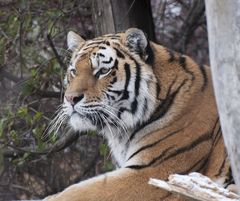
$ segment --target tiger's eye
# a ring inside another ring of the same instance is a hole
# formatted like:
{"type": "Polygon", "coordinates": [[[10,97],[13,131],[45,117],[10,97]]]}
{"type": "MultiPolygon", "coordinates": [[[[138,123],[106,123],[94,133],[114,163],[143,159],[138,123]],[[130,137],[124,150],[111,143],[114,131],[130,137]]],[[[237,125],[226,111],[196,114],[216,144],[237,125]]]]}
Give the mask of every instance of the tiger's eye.
{"type": "Polygon", "coordinates": [[[76,73],[76,69],[70,69],[70,73],[72,77],[75,77],[76,73]]]}
{"type": "Polygon", "coordinates": [[[109,72],[111,70],[107,68],[101,68],[101,70],[99,71],[101,74],[105,74],[109,72]]]}

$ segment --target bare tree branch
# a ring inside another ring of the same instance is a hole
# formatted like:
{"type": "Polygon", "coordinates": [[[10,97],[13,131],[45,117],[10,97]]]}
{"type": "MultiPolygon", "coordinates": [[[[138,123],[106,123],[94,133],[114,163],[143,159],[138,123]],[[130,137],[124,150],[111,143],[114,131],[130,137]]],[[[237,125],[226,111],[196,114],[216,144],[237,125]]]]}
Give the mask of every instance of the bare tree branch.
{"type": "Polygon", "coordinates": [[[48,42],[57,60],[59,64],[62,68],[62,69],[66,69],[67,68],[63,61],[62,61],[61,57],[58,53],[52,40],[50,33],[48,34],[47,35],[48,42]]]}
{"type": "Polygon", "coordinates": [[[38,90],[37,89],[36,94],[42,97],[43,98],[59,98],[57,99],[61,98],[61,92],[48,91],[38,90]]]}
{"type": "Polygon", "coordinates": [[[3,156],[6,158],[15,158],[23,156],[26,153],[28,153],[32,155],[32,156],[41,155],[48,155],[55,152],[58,152],[64,149],[69,146],[74,142],[81,136],[87,135],[87,133],[81,133],[69,131],[68,133],[67,133],[63,136],[53,145],[47,148],[42,151],[36,151],[31,148],[22,148],[16,147],[9,145],[6,146],[10,148],[4,149],[2,149],[3,156]]]}
{"type": "Polygon", "coordinates": [[[181,28],[181,30],[179,30],[179,34],[180,33],[177,38],[179,45],[178,51],[183,52],[187,51],[186,50],[186,47],[189,42],[191,39],[194,33],[194,31],[199,25],[200,20],[201,20],[204,15],[205,11],[205,5],[204,0],[198,0],[194,1],[192,6],[181,28]]]}

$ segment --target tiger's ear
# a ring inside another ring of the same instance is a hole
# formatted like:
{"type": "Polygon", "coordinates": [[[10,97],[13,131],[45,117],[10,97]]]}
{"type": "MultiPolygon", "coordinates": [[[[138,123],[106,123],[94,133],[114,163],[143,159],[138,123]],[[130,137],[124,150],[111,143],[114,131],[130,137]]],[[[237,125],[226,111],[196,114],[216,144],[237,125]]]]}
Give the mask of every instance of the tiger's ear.
{"type": "Polygon", "coordinates": [[[142,57],[145,53],[145,50],[148,44],[148,41],[143,31],[139,29],[135,28],[131,28],[127,30],[126,29],[125,36],[125,45],[131,50],[129,51],[135,52],[141,55],[142,57]]]}
{"type": "Polygon", "coordinates": [[[74,32],[73,31],[69,31],[67,35],[67,41],[68,49],[72,50],[72,51],[76,50],[76,48],[80,46],[80,44],[85,42],[85,40],[80,36],[74,32]]]}

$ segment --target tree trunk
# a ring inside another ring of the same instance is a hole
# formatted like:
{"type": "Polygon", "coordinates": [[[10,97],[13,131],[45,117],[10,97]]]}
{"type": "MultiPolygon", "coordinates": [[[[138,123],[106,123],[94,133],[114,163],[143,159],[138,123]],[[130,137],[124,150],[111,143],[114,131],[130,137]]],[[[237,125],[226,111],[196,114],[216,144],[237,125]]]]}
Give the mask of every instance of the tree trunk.
{"type": "Polygon", "coordinates": [[[211,67],[213,76],[213,80],[216,97],[220,118],[224,139],[229,155],[234,178],[240,193],[240,1],[212,0],[205,0],[206,5],[208,29],[209,38],[210,54],[211,67]]]}
{"type": "Polygon", "coordinates": [[[92,10],[93,14],[93,21],[95,25],[95,32],[97,36],[104,34],[120,32],[126,30],[127,28],[134,27],[142,29],[147,34],[149,39],[155,40],[154,28],[152,16],[151,5],[149,0],[93,0],[92,10]]]}

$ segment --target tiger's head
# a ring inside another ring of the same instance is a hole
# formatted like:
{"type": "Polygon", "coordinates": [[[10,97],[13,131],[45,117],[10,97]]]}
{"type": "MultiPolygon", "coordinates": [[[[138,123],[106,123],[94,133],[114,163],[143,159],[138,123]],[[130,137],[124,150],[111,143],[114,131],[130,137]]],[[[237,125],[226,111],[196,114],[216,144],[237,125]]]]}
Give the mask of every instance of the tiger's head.
{"type": "Polygon", "coordinates": [[[126,130],[133,129],[138,126],[147,121],[155,109],[157,100],[156,95],[156,78],[153,72],[151,64],[153,57],[149,42],[144,34],[140,29],[132,28],[123,33],[106,35],[90,40],[86,41],[78,35],[71,31],[68,33],[67,40],[68,47],[73,53],[67,72],[65,80],[66,84],[66,88],[63,106],[64,113],[69,117],[69,123],[74,129],[79,131],[96,130],[103,132],[112,132],[111,129],[126,130]]]}

